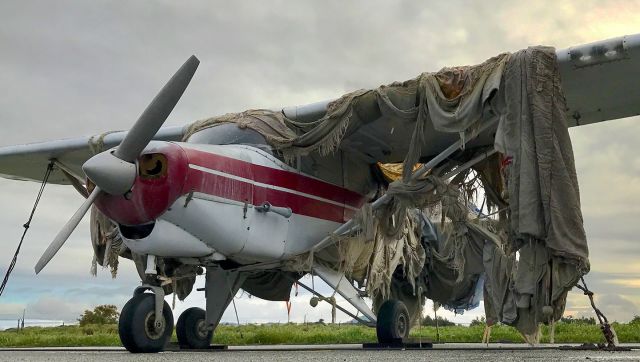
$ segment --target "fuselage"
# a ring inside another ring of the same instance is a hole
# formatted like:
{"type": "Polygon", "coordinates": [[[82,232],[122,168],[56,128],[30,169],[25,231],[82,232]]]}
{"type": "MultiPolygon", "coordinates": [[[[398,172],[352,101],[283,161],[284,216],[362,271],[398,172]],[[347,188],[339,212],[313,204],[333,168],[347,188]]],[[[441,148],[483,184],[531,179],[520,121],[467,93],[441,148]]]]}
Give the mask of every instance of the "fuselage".
{"type": "Polygon", "coordinates": [[[125,243],[133,252],[164,257],[221,260],[228,259],[241,264],[285,259],[305,252],[338,226],[352,217],[354,213],[366,200],[361,194],[308,175],[286,164],[262,149],[248,145],[214,145],[187,143],[153,142],[145,149],[138,162],[139,174],[130,193],[126,197],[105,195],[96,200],[97,207],[118,224],[125,243]],[[291,216],[264,211],[265,204],[278,208],[290,209],[291,216]]]}

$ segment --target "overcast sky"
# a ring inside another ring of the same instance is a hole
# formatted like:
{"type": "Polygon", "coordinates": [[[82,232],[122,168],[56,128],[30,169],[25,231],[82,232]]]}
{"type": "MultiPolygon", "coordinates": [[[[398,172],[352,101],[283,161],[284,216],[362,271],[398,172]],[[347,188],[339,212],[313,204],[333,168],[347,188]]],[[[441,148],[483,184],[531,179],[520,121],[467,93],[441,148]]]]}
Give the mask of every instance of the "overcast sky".
{"type": "MultiPolygon", "coordinates": [[[[640,31],[640,1],[534,1],[525,6],[516,1],[448,1],[439,3],[420,1],[156,1],[3,1],[0,9],[0,146],[96,134],[111,130],[128,129],[165,81],[193,53],[202,61],[194,79],[166,125],[181,125],[201,118],[253,108],[268,108],[304,104],[336,97],[348,91],[408,79],[424,71],[435,71],[444,66],[475,64],[501,52],[542,44],[562,48],[640,31]]],[[[637,148],[640,121],[637,117],[571,129],[579,178],[585,226],[590,243],[592,272],[586,278],[597,296],[597,302],[611,319],[625,321],[640,313],[640,243],[638,239],[640,207],[640,159],[637,148]]],[[[139,281],[132,263],[124,261],[114,281],[105,269],[96,279],[88,274],[92,257],[87,221],[82,223],[59,254],[39,276],[34,275],[33,266],[50,241],[83,201],[70,187],[48,185],[8,287],[0,300],[0,318],[16,318],[26,306],[29,318],[73,320],[86,308],[107,303],[122,307],[139,281]]],[[[0,270],[4,275],[37,192],[39,184],[0,179],[0,228],[2,232],[0,270]]],[[[241,322],[287,321],[285,302],[266,302],[243,295],[236,300],[241,322]]],[[[292,321],[331,319],[328,306],[308,307],[309,294],[293,298],[292,321]]],[[[569,296],[568,313],[590,315],[585,297],[573,291],[569,296]]],[[[192,305],[203,306],[203,294],[194,292],[185,303],[178,303],[176,313],[192,305]]],[[[483,312],[481,308],[453,318],[456,322],[467,322],[483,312]]],[[[228,310],[222,321],[236,321],[232,310],[228,310]]],[[[341,321],[349,318],[339,313],[341,321]]]]}

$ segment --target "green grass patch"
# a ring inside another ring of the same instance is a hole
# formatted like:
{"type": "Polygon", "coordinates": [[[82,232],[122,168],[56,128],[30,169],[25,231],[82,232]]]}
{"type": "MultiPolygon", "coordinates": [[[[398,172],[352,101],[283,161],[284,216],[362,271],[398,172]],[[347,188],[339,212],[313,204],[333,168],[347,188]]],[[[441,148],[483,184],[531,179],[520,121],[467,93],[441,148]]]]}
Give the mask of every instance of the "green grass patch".
{"type": "Polygon", "coordinates": [[[117,325],[92,325],[80,327],[72,324],[72,326],[46,327],[28,327],[20,331],[13,329],[0,332],[0,346],[5,347],[41,347],[64,346],[121,346],[117,330],[117,325]]]}
{"type": "MultiPolygon", "coordinates": [[[[255,325],[251,324],[242,326],[224,325],[219,326],[214,335],[213,343],[233,345],[288,344],[323,344],[376,342],[375,329],[357,325],[287,324],[255,325]]],[[[0,332],[0,347],[106,346],[121,346],[116,325],[96,325],[78,326],[74,325],[55,327],[28,327],[19,332],[14,329],[0,332]]],[[[559,323],[555,327],[555,343],[596,343],[605,342],[597,325],[559,323]]],[[[451,326],[439,328],[441,342],[481,342],[484,326],[451,326]]],[[[613,324],[621,343],[640,343],[640,324],[613,324]]],[[[492,328],[491,342],[523,342],[522,337],[513,327],[499,325],[492,328]]],[[[413,328],[411,337],[436,341],[436,327],[431,327],[413,328]]],[[[549,342],[549,327],[543,326],[542,344],[549,342]]]]}

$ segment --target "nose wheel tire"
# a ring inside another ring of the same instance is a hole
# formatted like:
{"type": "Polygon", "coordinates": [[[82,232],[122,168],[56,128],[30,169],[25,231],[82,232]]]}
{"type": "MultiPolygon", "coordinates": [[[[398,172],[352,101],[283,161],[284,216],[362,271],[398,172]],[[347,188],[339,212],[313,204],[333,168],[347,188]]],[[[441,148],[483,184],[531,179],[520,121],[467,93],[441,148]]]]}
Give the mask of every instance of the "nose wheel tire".
{"type": "Polygon", "coordinates": [[[126,349],[133,353],[153,353],[162,351],[169,340],[173,332],[173,315],[167,303],[163,301],[163,307],[162,316],[156,324],[155,311],[155,294],[143,293],[135,296],[128,301],[123,308],[120,316],[118,329],[121,342],[126,349]]]}
{"type": "Polygon", "coordinates": [[[409,332],[411,327],[411,323],[408,311],[404,303],[398,300],[387,300],[381,306],[378,313],[376,325],[376,330],[379,343],[388,343],[401,342],[409,336],[409,332]]]}
{"type": "Polygon", "coordinates": [[[193,307],[184,311],[180,316],[176,325],[176,331],[178,342],[181,348],[194,349],[204,349],[209,348],[213,334],[213,330],[206,330],[205,316],[206,314],[202,308],[193,307]]]}

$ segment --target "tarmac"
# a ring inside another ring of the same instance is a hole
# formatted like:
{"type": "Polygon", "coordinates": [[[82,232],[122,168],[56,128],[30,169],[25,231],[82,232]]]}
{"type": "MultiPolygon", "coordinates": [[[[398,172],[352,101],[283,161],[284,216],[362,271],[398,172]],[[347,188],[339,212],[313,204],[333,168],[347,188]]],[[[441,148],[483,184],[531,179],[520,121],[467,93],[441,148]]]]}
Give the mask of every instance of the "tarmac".
{"type": "Polygon", "coordinates": [[[543,361],[640,361],[640,345],[622,345],[624,351],[611,351],[584,349],[577,345],[543,345],[536,347],[520,344],[456,344],[437,344],[431,349],[363,349],[360,344],[315,345],[230,346],[226,349],[213,349],[205,351],[193,351],[173,350],[157,354],[131,354],[122,348],[114,347],[97,347],[26,348],[0,349],[0,361],[202,361],[206,360],[227,361],[384,361],[412,361],[416,360],[443,361],[543,361]]]}

